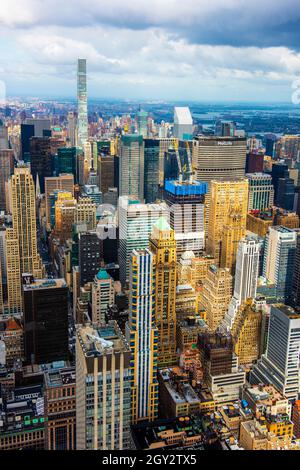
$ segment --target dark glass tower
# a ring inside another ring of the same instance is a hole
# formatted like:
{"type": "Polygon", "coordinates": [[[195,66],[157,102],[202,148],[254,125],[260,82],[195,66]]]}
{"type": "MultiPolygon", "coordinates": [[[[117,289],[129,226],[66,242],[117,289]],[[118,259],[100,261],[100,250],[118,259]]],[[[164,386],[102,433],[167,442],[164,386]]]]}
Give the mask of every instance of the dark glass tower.
{"type": "Polygon", "coordinates": [[[31,281],[23,286],[24,304],[24,341],[26,362],[29,363],[39,364],[68,359],[68,288],[64,279],[45,279],[41,280],[31,281]]]}

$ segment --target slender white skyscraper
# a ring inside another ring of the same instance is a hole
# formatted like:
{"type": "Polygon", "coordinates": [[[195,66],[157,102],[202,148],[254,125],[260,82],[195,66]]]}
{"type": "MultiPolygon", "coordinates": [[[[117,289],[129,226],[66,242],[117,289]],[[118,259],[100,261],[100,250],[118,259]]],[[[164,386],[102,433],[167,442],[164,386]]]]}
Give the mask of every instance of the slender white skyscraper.
{"type": "Polygon", "coordinates": [[[78,59],[77,78],[77,88],[78,110],[78,117],[77,140],[77,146],[83,148],[84,144],[88,138],[88,123],[87,100],[87,90],[86,67],[86,59],[78,59]]]}
{"type": "Polygon", "coordinates": [[[227,329],[231,329],[238,309],[245,300],[249,298],[253,299],[256,297],[259,268],[259,260],[261,245],[261,243],[258,237],[254,235],[249,235],[240,241],[238,245],[235,277],[234,294],[232,298],[227,312],[224,319],[223,326],[227,329]]]}
{"type": "Polygon", "coordinates": [[[238,246],[237,255],[235,278],[234,295],[239,301],[241,303],[248,298],[254,299],[256,296],[259,267],[260,243],[256,236],[247,236],[240,241],[238,246]]]}

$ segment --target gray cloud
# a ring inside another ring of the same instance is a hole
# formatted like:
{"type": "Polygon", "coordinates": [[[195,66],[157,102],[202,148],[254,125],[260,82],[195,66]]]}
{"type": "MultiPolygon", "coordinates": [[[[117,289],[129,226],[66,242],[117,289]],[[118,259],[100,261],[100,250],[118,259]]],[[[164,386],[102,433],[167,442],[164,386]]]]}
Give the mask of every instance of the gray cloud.
{"type": "Polygon", "coordinates": [[[207,95],[210,89],[214,94],[222,95],[222,88],[232,96],[238,90],[246,96],[269,93],[280,88],[288,96],[290,84],[300,73],[300,59],[298,39],[300,13],[298,7],[299,0],[204,0],[133,0],[126,2],[119,0],[19,0],[11,0],[0,7],[0,40],[7,45],[1,49],[0,78],[27,88],[32,84],[32,90],[49,89],[48,82],[55,89],[69,91],[70,84],[75,82],[76,58],[87,57],[90,85],[95,95],[113,90],[114,95],[121,91],[126,96],[126,90],[146,96],[154,96],[159,92],[178,98],[189,95],[198,98],[207,95]]]}
{"type": "Polygon", "coordinates": [[[0,24],[8,26],[21,27],[28,27],[40,25],[50,26],[85,27],[99,25],[108,25],[117,28],[123,28],[138,30],[156,27],[162,28],[187,39],[193,43],[222,45],[267,47],[276,46],[285,46],[298,49],[299,45],[300,13],[299,0],[213,0],[166,0],[132,0],[128,2],[120,0],[53,0],[12,0],[0,8],[0,24]]]}

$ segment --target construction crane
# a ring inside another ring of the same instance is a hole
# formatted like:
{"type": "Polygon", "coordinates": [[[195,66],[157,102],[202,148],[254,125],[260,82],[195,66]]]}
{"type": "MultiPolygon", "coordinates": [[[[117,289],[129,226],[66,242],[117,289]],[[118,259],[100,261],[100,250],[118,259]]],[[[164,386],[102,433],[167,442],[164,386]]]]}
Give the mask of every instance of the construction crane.
{"type": "Polygon", "coordinates": [[[179,154],[178,146],[178,142],[177,140],[174,146],[176,156],[177,160],[179,175],[179,182],[182,183],[182,167],[179,154]]]}
{"type": "Polygon", "coordinates": [[[193,174],[192,161],[190,148],[189,143],[190,142],[186,141],[186,146],[188,161],[189,171],[188,169],[189,181],[191,184],[193,181],[193,174]]]}

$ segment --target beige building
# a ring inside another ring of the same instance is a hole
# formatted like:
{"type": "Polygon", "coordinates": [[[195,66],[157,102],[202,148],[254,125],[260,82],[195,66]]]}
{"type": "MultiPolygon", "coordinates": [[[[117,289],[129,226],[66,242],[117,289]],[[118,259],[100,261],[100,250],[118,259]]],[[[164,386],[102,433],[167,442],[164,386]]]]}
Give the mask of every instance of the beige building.
{"type": "Polygon", "coordinates": [[[79,198],[76,207],[75,223],[85,223],[87,226],[87,230],[94,230],[96,227],[96,215],[97,205],[91,198],[87,197],[79,198]]]}
{"type": "Polygon", "coordinates": [[[116,323],[113,321],[100,327],[82,326],[77,329],[76,350],[76,450],[123,450],[130,448],[131,394],[131,379],[130,360],[131,354],[129,346],[116,323]]]}
{"type": "Polygon", "coordinates": [[[221,253],[220,266],[223,268],[228,268],[233,276],[235,272],[236,258],[239,241],[244,237],[246,232],[245,219],[239,212],[237,213],[233,210],[230,214],[228,218],[227,224],[223,230],[221,245],[221,253]]]}
{"type": "Polygon", "coordinates": [[[96,276],[92,285],[92,319],[93,323],[101,324],[105,323],[105,315],[109,306],[114,304],[115,295],[114,286],[114,281],[105,269],[100,269],[96,276]]]}
{"type": "Polygon", "coordinates": [[[74,222],[76,217],[76,213],[77,201],[73,196],[71,192],[62,191],[58,193],[55,205],[55,234],[59,237],[61,242],[66,240],[71,237],[72,231],[72,226],[74,222]]]}
{"type": "Polygon", "coordinates": [[[200,306],[206,311],[207,317],[207,323],[212,330],[216,330],[216,329],[224,318],[230,302],[232,294],[232,277],[228,269],[217,268],[215,265],[211,265],[208,271],[207,277],[203,284],[202,299],[201,297],[200,306]]]}
{"type": "Polygon", "coordinates": [[[239,442],[240,446],[246,450],[267,450],[268,443],[268,439],[266,434],[261,431],[256,425],[256,420],[250,421],[245,421],[241,423],[240,428],[240,433],[239,442]]]}
{"type": "Polygon", "coordinates": [[[56,177],[45,177],[45,194],[46,216],[46,225],[49,230],[50,228],[50,195],[56,190],[64,191],[69,192],[74,196],[74,176],[71,174],[62,174],[56,177]]]}
{"type": "Polygon", "coordinates": [[[21,275],[24,273],[31,273],[37,278],[42,278],[44,274],[44,267],[37,248],[36,206],[34,182],[32,176],[28,167],[23,166],[15,168],[14,173],[9,182],[9,190],[12,209],[12,218],[13,228],[6,231],[6,252],[7,272],[8,306],[11,313],[17,313],[22,311],[22,302],[21,275]]]}
{"type": "Polygon", "coordinates": [[[240,364],[250,364],[255,361],[260,357],[260,343],[262,319],[262,311],[254,305],[252,300],[250,298],[240,306],[235,317],[231,330],[231,331],[235,354],[238,356],[240,364]]]}
{"type": "Polygon", "coordinates": [[[248,197],[248,179],[239,179],[234,181],[224,180],[220,181],[214,180],[211,183],[211,197],[209,217],[208,228],[208,233],[207,250],[210,255],[214,257],[217,265],[220,263],[222,241],[224,234],[224,229],[227,225],[232,226],[235,222],[235,236],[228,237],[229,239],[230,250],[232,251],[233,242],[237,239],[240,233],[243,238],[246,228],[246,224],[248,197]]]}
{"type": "Polygon", "coordinates": [[[273,220],[273,211],[266,211],[262,212],[258,211],[252,211],[247,214],[246,226],[247,230],[256,234],[263,238],[265,237],[270,226],[274,225],[273,220]]]}
{"type": "Polygon", "coordinates": [[[177,363],[176,346],[176,282],[177,274],[176,251],[176,243],[174,233],[163,216],[154,224],[152,233],[150,237],[150,250],[155,256],[156,281],[155,284],[155,320],[158,331],[158,364],[163,367],[172,365],[177,363]]]}

